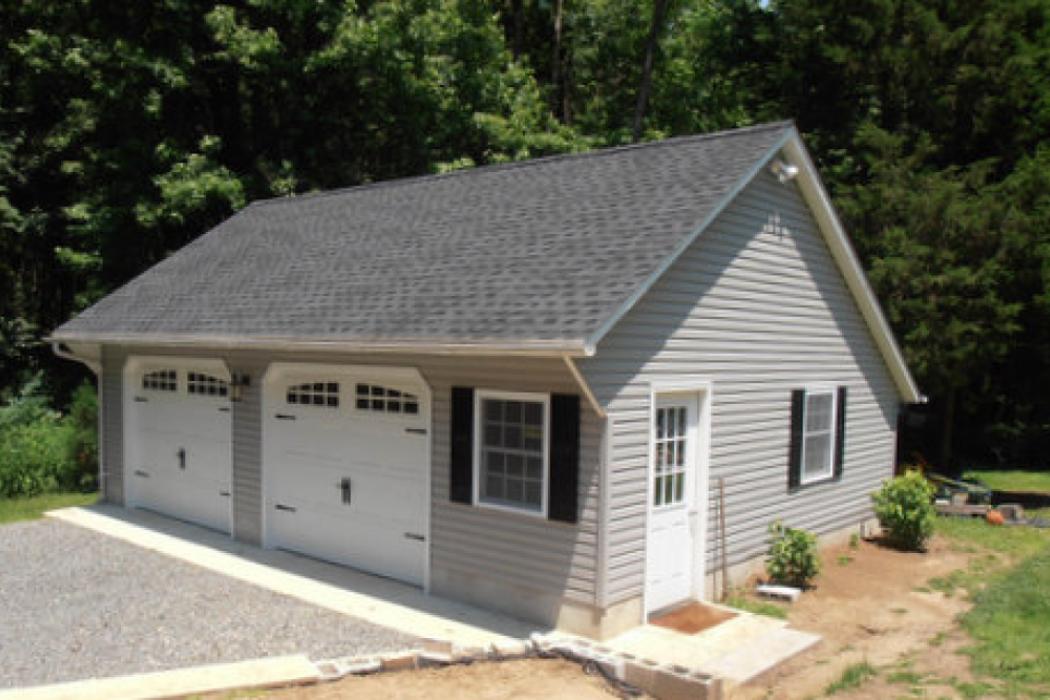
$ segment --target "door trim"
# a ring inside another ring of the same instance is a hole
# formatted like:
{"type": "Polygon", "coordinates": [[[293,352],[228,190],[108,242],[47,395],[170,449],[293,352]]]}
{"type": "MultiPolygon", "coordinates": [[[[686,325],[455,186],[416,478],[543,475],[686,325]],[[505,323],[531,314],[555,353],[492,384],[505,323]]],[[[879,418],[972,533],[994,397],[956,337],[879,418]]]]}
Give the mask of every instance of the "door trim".
{"type": "MultiPolygon", "coordinates": [[[[225,360],[213,357],[154,355],[130,355],[126,358],[122,372],[122,438],[123,458],[122,473],[124,506],[128,508],[139,507],[132,496],[134,481],[128,477],[134,470],[132,466],[135,462],[138,455],[138,445],[133,436],[137,435],[138,427],[136,417],[135,396],[138,384],[133,380],[139,373],[148,368],[160,368],[164,366],[174,366],[177,370],[198,369],[215,374],[229,383],[231,379],[231,374],[225,360]]],[[[231,416],[229,468],[230,492],[228,514],[228,530],[226,534],[232,538],[234,533],[233,425],[231,416]]],[[[178,385],[182,388],[183,378],[178,385]]]]}
{"type": "Polygon", "coordinates": [[[651,495],[651,486],[654,475],[655,450],[653,430],[658,395],[667,394],[692,394],[696,396],[698,413],[697,418],[697,438],[699,443],[694,466],[694,510],[690,515],[695,534],[694,547],[698,545],[698,551],[694,553],[692,579],[692,600],[702,600],[705,595],[705,560],[707,556],[707,525],[709,513],[709,480],[711,437],[711,409],[713,404],[714,382],[704,377],[682,377],[676,380],[650,381],[648,420],[646,425],[647,457],[646,479],[644,489],[646,506],[644,531],[645,555],[643,559],[643,582],[641,624],[647,623],[650,612],[650,596],[648,588],[648,554],[650,546],[650,525],[653,507],[651,495]]]}
{"type": "Polygon", "coordinates": [[[433,462],[432,445],[434,429],[432,388],[417,367],[405,366],[368,365],[324,362],[271,362],[263,374],[261,382],[260,421],[261,444],[260,459],[260,479],[261,543],[264,548],[272,548],[270,535],[267,509],[268,495],[267,464],[271,460],[272,446],[266,430],[267,417],[276,411],[277,400],[272,387],[284,374],[298,372],[314,372],[330,368],[343,373],[363,373],[367,376],[390,377],[415,381],[419,383],[421,404],[426,407],[425,463],[424,535],[423,592],[430,594],[432,538],[431,517],[433,495],[431,482],[433,462]]]}

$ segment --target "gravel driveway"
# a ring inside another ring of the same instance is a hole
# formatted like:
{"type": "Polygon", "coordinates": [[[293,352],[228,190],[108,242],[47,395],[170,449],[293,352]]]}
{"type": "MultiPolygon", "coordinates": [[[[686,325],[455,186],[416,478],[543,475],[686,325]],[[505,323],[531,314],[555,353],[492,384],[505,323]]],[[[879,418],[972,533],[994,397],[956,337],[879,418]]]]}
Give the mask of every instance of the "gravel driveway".
{"type": "Polygon", "coordinates": [[[315,659],[404,648],[414,644],[411,636],[314,606],[70,524],[46,519],[0,526],[0,688],[109,676],[292,653],[304,653],[315,659]]]}

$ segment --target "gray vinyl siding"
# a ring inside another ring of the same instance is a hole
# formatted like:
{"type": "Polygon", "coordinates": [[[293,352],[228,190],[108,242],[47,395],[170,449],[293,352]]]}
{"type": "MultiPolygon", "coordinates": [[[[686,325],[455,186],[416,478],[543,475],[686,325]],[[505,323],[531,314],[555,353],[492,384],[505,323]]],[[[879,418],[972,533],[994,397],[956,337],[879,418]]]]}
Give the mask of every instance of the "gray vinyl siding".
{"type": "Polygon", "coordinates": [[[840,529],[871,515],[868,495],[893,470],[899,397],[885,363],[795,183],[782,185],[764,169],[601,342],[596,355],[578,364],[610,418],[606,592],[608,605],[641,594],[643,585],[650,382],[689,377],[713,382],[708,522],[707,571],[713,571],[716,530],[714,502],[718,478],[725,478],[728,564],[744,563],[765,553],[767,524],[776,519],[822,533],[840,529]],[[811,382],[849,386],[843,480],[788,492],[787,481],[791,390],[811,382]]]}
{"type": "MultiPolygon", "coordinates": [[[[418,368],[433,391],[431,565],[448,571],[503,582],[589,604],[594,604],[596,569],[599,446],[603,422],[582,399],[579,498],[580,521],[574,525],[451,503],[448,496],[450,443],[450,392],[453,385],[526,392],[581,393],[561,359],[463,357],[448,355],[274,353],[147,348],[134,350],[135,355],[186,355],[223,358],[232,373],[249,373],[250,384],[233,410],[234,528],[236,538],[255,543],[261,539],[261,396],[263,376],[270,362],[297,362],[392,365],[418,368]]],[[[107,455],[116,455],[122,444],[122,425],[119,417],[106,423],[104,439],[107,455]]],[[[110,348],[106,355],[111,360],[104,373],[104,383],[111,376],[119,378],[128,350],[110,348]]]]}
{"type": "Polygon", "coordinates": [[[124,504],[123,463],[123,372],[124,356],[121,352],[103,347],[102,354],[100,384],[100,394],[101,426],[102,430],[100,455],[102,459],[101,472],[103,492],[102,496],[107,501],[118,504],[124,504]]]}

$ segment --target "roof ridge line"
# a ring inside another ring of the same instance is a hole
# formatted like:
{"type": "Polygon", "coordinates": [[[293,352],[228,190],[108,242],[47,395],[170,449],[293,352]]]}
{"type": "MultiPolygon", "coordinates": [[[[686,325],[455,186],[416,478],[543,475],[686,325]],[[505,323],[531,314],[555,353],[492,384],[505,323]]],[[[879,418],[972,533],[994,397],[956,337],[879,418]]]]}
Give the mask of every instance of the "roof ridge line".
{"type": "Polygon", "coordinates": [[[387,187],[410,185],[419,181],[431,179],[458,177],[481,173],[523,168],[565,160],[609,156],[631,150],[677,145],[686,142],[697,142],[730,136],[744,135],[760,131],[794,127],[794,120],[782,120],[741,127],[736,127],[708,133],[680,135],[652,141],[617,145],[584,151],[576,151],[501,163],[488,164],[440,173],[429,173],[405,176],[324,190],[252,200],[244,209],[253,207],[319,198],[387,187]]]}

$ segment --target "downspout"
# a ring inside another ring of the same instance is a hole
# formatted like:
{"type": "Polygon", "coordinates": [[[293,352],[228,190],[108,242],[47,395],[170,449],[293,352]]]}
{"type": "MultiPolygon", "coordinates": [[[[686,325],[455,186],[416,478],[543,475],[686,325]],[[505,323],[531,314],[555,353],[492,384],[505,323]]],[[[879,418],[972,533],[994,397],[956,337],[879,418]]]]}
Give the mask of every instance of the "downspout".
{"type": "Polygon", "coordinates": [[[608,414],[595,396],[585,378],[579,370],[571,356],[564,354],[563,359],[568,369],[596,415],[600,418],[602,423],[598,454],[598,485],[597,530],[595,560],[594,602],[599,614],[604,614],[607,604],[606,578],[607,560],[607,527],[608,452],[610,437],[610,428],[608,414]]]}
{"type": "Polygon", "coordinates": [[[101,374],[102,366],[100,361],[96,361],[76,355],[63,343],[55,341],[52,344],[52,349],[55,355],[61,358],[81,363],[88,367],[96,377],[97,395],[97,419],[98,479],[99,492],[104,501],[106,494],[106,475],[104,453],[103,424],[103,392],[101,382],[101,374]]]}

